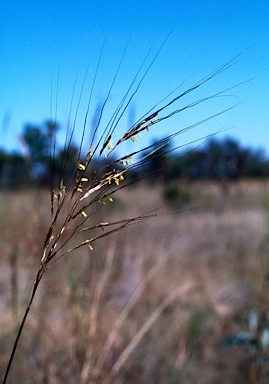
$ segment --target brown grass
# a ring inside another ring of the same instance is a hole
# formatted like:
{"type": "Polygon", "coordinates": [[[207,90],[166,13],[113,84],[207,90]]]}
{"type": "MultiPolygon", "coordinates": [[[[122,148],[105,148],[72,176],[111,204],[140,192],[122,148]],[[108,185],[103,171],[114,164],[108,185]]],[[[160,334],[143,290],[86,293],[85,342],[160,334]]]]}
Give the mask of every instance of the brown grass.
{"type": "MultiPolygon", "coordinates": [[[[223,347],[222,340],[236,332],[247,330],[246,318],[252,307],[264,312],[267,308],[267,283],[268,269],[266,259],[268,246],[267,204],[265,198],[269,183],[248,181],[228,185],[225,189],[218,184],[195,184],[186,186],[191,194],[190,207],[177,214],[162,217],[125,230],[97,243],[93,251],[82,248],[60,260],[45,274],[18,349],[9,382],[29,383],[202,383],[265,383],[265,365],[253,364],[253,351],[249,352],[237,346],[223,347]]],[[[40,261],[39,257],[50,218],[48,191],[33,192],[2,193],[0,197],[0,241],[1,245],[0,274],[0,343],[1,347],[0,370],[2,376],[14,339],[14,334],[25,307],[31,285],[40,261]]],[[[138,187],[119,191],[115,204],[110,207],[110,220],[135,216],[163,204],[161,197],[162,186],[149,187],[142,184],[138,187]]]]}

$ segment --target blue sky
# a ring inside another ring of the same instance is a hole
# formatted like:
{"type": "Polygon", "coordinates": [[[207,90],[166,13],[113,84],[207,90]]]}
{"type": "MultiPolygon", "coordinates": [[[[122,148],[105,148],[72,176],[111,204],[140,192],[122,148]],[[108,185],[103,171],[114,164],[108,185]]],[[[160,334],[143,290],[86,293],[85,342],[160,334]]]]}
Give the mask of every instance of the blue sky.
{"type": "Polygon", "coordinates": [[[0,2],[0,33],[0,83],[1,87],[0,104],[0,147],[8,149],[19,149],[18,136],[26,122],[39,124],[50,117],[52,101],[54,118],[56,108],[57,78],[59,73],[57,104],[57,117],[62,126],[62,137],[68,120],[72,92],[76,78],[75,100],[78,100],[83,80],[88,64],[89,68],[78,116],[77,140],[85,113],[95,69],[104,39],[105,45],[93,95],[89,122],[90,126],[95,108],[106,96],[124,49],[128,45],[124,60],[107,105],[107,119],[123,96],[145,56],[150,51],[148,64],[170,32],[172,32],[147,76],[119,128],[119,134],[127,128],[128,120],[137,118],[186,80],[178,92],[184,90],[244,50],[240,62],[218,77],[186,102],[217,92],[244,81],[250,81],[228,92],[231,97],[207,103],[188,114],[179,115],[161,125],[153,126],[151,131],[145,135],[148,141],[184,127],[229,106],[245,101],[232,110],[178,138],[176,144],[183,144],[216,131],[224,127],[232,128],[219,136],[227,135],[235,137],[245,146],[262,147],[269,151],[268,108],[269,95],[269,4],[267,0],[253,2],[192,0],[142,1],[98,0],[56,1],[11,0],[0,2]]]}

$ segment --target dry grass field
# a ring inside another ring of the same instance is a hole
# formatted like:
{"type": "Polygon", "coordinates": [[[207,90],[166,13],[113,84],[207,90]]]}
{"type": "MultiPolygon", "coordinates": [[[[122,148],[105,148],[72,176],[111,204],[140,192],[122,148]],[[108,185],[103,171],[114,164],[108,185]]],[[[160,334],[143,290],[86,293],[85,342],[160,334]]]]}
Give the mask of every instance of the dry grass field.
{"type": "MultiPolygon", "coordinates": [[[[9,383],[73,383],[186,384],[205,384],[268,383],[266,336],[268,302],[269,198],[269,182],[243,181],[225,186],[212,183],[196,183],[182,186],[190,193],[190,202],[178,213],[162,216],[128,228],[94,244],[93,251],[82,248],[58,260],[46,273],[40,286],[18,347],[9,378],[9,383]],[[258,326],[248,324],[257,312],[258,326]]],[[[45,191],[0,192],[0,347],[0,372],[2,378],[40,261],[40,255],[49,223],[50,208],[49,193],[45,191]]],[[[99,221],[131,217],[163,205],[162,186],[142,185],[118,191],[113,203],[104,206],[98,217],[99,221]]]]}

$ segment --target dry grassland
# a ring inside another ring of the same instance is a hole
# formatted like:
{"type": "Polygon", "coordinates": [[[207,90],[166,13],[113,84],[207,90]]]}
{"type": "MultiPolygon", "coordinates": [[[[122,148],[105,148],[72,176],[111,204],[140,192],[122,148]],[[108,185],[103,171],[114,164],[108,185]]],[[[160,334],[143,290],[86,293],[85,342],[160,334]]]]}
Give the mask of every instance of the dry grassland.
{"type": "MultiPolygon", "coordinates": [[[[260,327],[253,333],[253,340],[258,340],[267,323],[269,265],[268,261],[269,237],[269,183],[248,181],[223,186],[219,184],[194,184],[186,185],[191,197],[190,204],[177,214],[163,216],[128,228],[97,243],[92,251],[82,248],[72,254],[57,261],[45,274],[17,351],[10,376],[9,383],[108,383],[161,384],[267,383],[267,350],[260,345],[252,348],[227,342],[233,336],[249,332],[248,319],[253,310],[259,311],[260,327]]],[[[2,376],[33,281],[40,262],[40,254],[50,219],[49,196],[47,191],[0,193],[0,339],[0,371],[2,376]]],[[[99,221],[130,217],[164,204],[161,197],[162,186],[141,186],[119,191],[113,203],[105,206],[99,216],[99,221]]]]}

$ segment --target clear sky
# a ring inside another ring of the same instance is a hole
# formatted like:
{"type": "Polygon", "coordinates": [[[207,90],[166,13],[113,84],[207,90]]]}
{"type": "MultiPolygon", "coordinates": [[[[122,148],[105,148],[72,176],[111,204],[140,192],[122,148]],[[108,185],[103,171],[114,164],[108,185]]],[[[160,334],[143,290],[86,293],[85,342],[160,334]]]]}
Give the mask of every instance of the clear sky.
{"type": "Polygon", "coordinates": [[[0,148],[19,149],[18,136],[26,122],[39,124],[50,117],[50,105],[52,101],[54,117],[58,73],[57,117],[63,128],[67,122],[74,83],[76,78],[75,100],[78,100],[83,80],[88,64],[90,64],[78,117],[78,132],[85,112],[95,69],[104,39],[105,45],[93,95],[89,123],[91,124],[96,107],[106,96],[122,54],[127,44],[127,51],[107,106],[108,115],[115,108],[131,82],[144,58],[150,49],[148,65],[168,34],[172,32],[147,76],[119,128],[122,132],[130,121],[136,119],[188,78],[178,92],[192,85],[215,69],[243,51],[242,60],[219,77],[186,102],[224,89],[246,80],[250,81],[228,92],[232,97],[210,102],[188,114],[182,114],[151,130],[147,135],[148,141],[195,122],[222,109],[243,101],[238,107],[195,129],[187,135],[177,138],[178,144],[201,137],[225,127],[232,128],[224,134],[233,136],[244,145],[264,148],[269,151],[269,1],[193,0],[132,0],[94,0],[60,1],[8,0],[0,3],[0,93],[0,148]]]}

